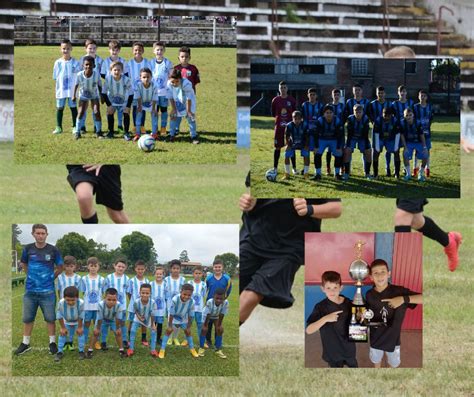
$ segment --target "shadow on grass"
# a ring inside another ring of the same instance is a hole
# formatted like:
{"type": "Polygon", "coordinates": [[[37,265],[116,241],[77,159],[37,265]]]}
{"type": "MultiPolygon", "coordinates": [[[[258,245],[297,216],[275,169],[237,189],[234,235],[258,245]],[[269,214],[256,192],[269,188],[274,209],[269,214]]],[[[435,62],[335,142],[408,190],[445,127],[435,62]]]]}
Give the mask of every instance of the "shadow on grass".
{"type": "Polygon", "coordinates": [[[269,129],[273,130],[274,129],[274,125],[275,123],[273,119],[265,120],[256,119],[252,118],[251,121],[251,128],[254,129],[269,129]]]}

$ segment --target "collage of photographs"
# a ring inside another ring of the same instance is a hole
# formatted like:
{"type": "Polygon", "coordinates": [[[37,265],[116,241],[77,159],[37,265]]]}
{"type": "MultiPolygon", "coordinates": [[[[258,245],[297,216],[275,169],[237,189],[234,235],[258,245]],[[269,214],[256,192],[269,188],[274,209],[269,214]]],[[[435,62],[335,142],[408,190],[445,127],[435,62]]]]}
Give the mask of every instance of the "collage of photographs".
{"type": "Polygon", "coordinates": [[[8,395],[149,395],[158,393],[221,396],[330,395],[367,394],[393,396],[471,396],[474,392],[472,372],[473,261],[470,254],[474,248],[474,35],[470,21],[474,18],[474,5],[468,0],[346,0],[247,1],[231,0],[181,2],[107,0],[99,3],[65,0],[18,0],[0,6],[0,237],[4,267],[1,319],[0,378],[8,395]]]}

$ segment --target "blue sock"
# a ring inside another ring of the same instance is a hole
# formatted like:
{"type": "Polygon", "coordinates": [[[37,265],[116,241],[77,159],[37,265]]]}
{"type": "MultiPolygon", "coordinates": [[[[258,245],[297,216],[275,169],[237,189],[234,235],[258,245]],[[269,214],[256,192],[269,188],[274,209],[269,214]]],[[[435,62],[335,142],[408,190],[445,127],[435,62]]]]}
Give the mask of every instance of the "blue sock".
{"type": "Polygon", "coordinates": [[[167,126],[168,112],[165,112],[161,113],[161,126],[162,128],[167,126]]]}
{"type": "Polygon", "coordinates": [[[103,322],[102,321],[101,330],[101,341],[102,343],[106,343],[108,332],[108,327],[105,326],[103,322]]]}
{"type": "Polygon", "coordinates": [[[201,322],[196,322],[197,326],[197,335],[201,336],[199,335],[201,335],[202,327],[203,323],[201,322]]]}
{"type": "Polygon", "coordinates": [[[76,120],[76,132],[79,133],[80,133],[81,129],[84,124],[83,120],[82,120],[78,117],[76,120]]]}
{"type": "Polygon", "coordinates": [[[161,349],[164,350],[166,349],[167,341],[168,343],[169,336],[165,334],[162,340],[162,342],[161,349]]]}
{"type": "Polygon", "coordinates": [[[62,336],[60,335],[58,339],[58,352],[62,353],[64,348],[64,346],[66,342],[66,336],[62,336]]]}
{"type": "Polygon", "coordinates": [[[340,167],[335,167],[335,173],[338,174],[340,173],[340,167]]]}
{"type": "Polygon", "coordinates": [[[321,175],[321,168],[317,168],[316,171],[317,175],[321,175]]]}
{"type": "Polygon", "coordinates": [[[85,334],[78,336],[78,348],[79,352],[84,352],[85,342],[85,334]]]}
{"type": "Polygon", "coordinates": [[[122,326],[121,325],[122,337],[122,341],[124,342],[128,342],[128,330],[124,322],[122,326]]]}
{"type": "Polygon", "coordinates": [[[204,348],[204,346],[206,339],[205,334],[204,336],[202,335],[199,336],[200,346],[202,348],[204,348]]]}
{"type": "Polygon", "coordinates": [[[215,341],[215,346],[217,350],[221,350],[220,349],[222,346],[222,336],[216,336],[215,341]]]}
{"type": "Polygon", "coordinates": [[[192,349],[194,348],[194,345],[192,336],[187,336],[186,339],[187,339],[189,348],[192,349]]]}
{"type": "Polygon", "coordinates": [[[85,343],[87,343],[89,334],[89,327],[88,327],[84,325],[84,339],[85,343]]]}
{"type": "Polygon", "coordinates": [[[94,125],[96,129],[96,133],[98,133],[102,131],[102,125],[101,121],[98,121],[94,120],[94,125]]]}
{"type": "Polygon", "coordinates": [[[119,128],[123,128],[123,111],[119,111],[117,112],[118,126],[119,128]]]}
{"type": "Polygon", "coordinates": [[[157,334],[157,332],[153,330],[151,330],[151,343],[150,341],[151,346],[150,346],[152,351],[156,350],[157,334]]]}
{"type": "Polygon", "coordinates": [[[138,327],[138,323],[133,322],[131,328],[130,335],[129,348],[133,350],[134,349],[134,345],[136,336],[136,332],[138,327]]]}

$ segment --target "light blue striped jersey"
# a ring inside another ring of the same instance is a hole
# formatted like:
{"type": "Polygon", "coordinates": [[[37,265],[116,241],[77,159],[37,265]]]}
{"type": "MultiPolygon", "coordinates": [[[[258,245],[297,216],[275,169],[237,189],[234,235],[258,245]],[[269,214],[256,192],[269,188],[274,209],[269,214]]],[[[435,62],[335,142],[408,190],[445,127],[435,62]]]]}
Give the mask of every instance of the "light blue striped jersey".
{"type": "Polygon", "coordinates": [[[177,295],[172,298],[170,308],[169,315],[173,316],[173,324],[187,324],[190,316],[191,318],[194,314],[194,303],[192,299],[190,299],[186,302],[182,302],[180,295],[177,295]]]}
{"type": "Polygon", "coordinates": [[[66,276],[65,272],[63,272],[57,277],[56,284],[56,288],[59,292],[59,296],[61,300],[64,297],[63,294],[65,288],[70,286],[74,286],[79,289],[81,278],[78,274],[74,274],[70,277],[66,276]]]}
{"type": "Polygon", "coordinates": [[[185,79],[181,79],[181,84],[177,87],[173,86],[169,80],[167,84],[167,89],[168,93],[167,95],[168,99],[174,99],[177,113],[178,117],[186,116],[186,104],[187,100],[191,100],[191,112],[194,113],[196,112],[196,97],[193,89],[192,84],[189,80],[185,79]]]}
{"type": "Polygon", "coordinates": [[[210,319],[218,319],[220,315],[227,315],[228,311],[228,308],[229,304],[227,299],[223,301],[224,302],[220,305],[216,305],[213,298],[212,298],[207,301],[207,302],[203,312],[203,319],[205,320],[208,314],[210,319]]]}
{"type": "Polygon", "coordinates": [[[53,79],[55,80],[56,96],[57,99],[66,98],[72,98],[76,82],[76,78],[77,74],[81,69],[79,62],[73,58],[67,61],[61,58],[56,60],[53,68],[53,79]]]}
{"type": "Polygon", "coordinates": [[[134,92],[134,99],[139,100],[141,97],[143,110],[149,110],[150,112],[152,106],[152,102],[157,100],[157,92],[155,84],[152,80],[147,88],[145,87],[141,81],[136,85],[134,92]]]}
{"type": "Polygon", "coordinates": [[[95,99],[99,99],[99,86],[101,85],[100,74],[94,70],[90,77],[86,77],[83,70],[77,74],[76,83],[78,86],[78,90],[77,97],[86,100],[95,99]]]}
{"type": "Polygon", "coordinates": [[[127,66],[128,74],[131,79],[132,83],[132,88],[133,86],[134,90],[140,81],[140,70],[143,68],[148,68],[151,70],[150,64],[148,60],[144,58],[143,58],[142,62],[138,63],[132,58],[132,59],[127,62],[127,66]]]}
{"type": "Polygon", "coordinates": [[[141,280],[139,280],[136,276],[128,280],[127,287],[127,294],[130,294],[130,300],[129,304],[128,309],[129,312],[133,312],[133,307],[134,301],[140,297],[140,286],[143,284],[148,284],[149,280],[145,277],[141,280]]]}
{"type": "Polygon", "coordinates": [[[83,294],[85,310],[93,311],[97,311],[98,304],[102,297],[104,290],[105,278],[98,274],[96,278],[91,278],[90,275],[86,275],[81,278],[79,289],[83,294]]]}
{"type": "Polygon", "coordinates": [[[69,306],[64,298],[59,301],[57,308],[56,316],[56,320],[63,319],[66,325],[73,325],[78,323],[79,318],[84,319],[84,301],[81,299],[77,299],[76,303],[72,306],[69,306]]]}
{"type": "Polygon", "coordinates": [[[150,64],[152,72],[153,79],[157,87],[157,94],[160,96],[167,96],[167,91],[166,87],[168,79],[170,72],[173,68],[173,64],[169,59],[165,58],[160,62],[156,59],[150,60],[150,64]]]}
{"type": "Polygon", "coordinates": [[[145,304],[141,301],[140,297],[133,302],[133,313],[135,313],[134,320],[132,320],[138,324],[141,320],[146,326],[151,326],[151,321],[152,317],[156,311],[156,306],[155,302],[151,299],[145,304]],[[137,318],[137,314],[143,318],[143,320],[137,318]]]}
{"type": "Polygon", "coordinates": [[[125,273],[121,277],[117,277],[114,273],[107,275],[104,290],[104,291],[109,288],[115,288],[118,292],[117,298],[122,310],[126,310],[126,303],[127,299],[126,295],[129,278],[125,273]]]}
{"type": "Polygon", "coordinates": [[[163,281],[159,285],[155,280],[151,282],[152,289],[151,294],[152,299],[156,305],[156,312],[152,314],[155,316],[164,316],[166,309],[166,295],[165,282],[163,281]]]}
{"type": "Polygon", "coordinates": [[[197,283],[193,280],[189,282],[194,288],[193,293],[191,297],[194,303],[194,311],[197,312],[202,312],[204,307],[205,301],[205,297],[207,293],[207,289],[206,284],[203,280],[197,283]]]}
{"type": "Polygon", "coordinates": [[[133,93],[131,86],[130,78],[122,74],[121,78],[117,82],[112,75],[106,76],[102,89],[102,93],[107,95],[113,107],[114,106],[120,106],[125,105],[129,96],[134,94],[133,93]]]}
{"type": "Polygon", "coordinates": [[[166,297],[169,302],[175,296],[180,294],[180,290],[182,285],[185,283],[185,278],[181,276],[180,275],[178,279],[173,279],[170,275],[164,278],[166,297]]]}
{"type": "MultiPolygon", "coordinates": [[[[109,56],[102,61],[101,69],[100,72],[101,76],[104,75],[107,77],[111,73],[110,68],[111,64],[116,61],[113,61],[109,56]]],[[[128,67],[127,69],[128,62],[123,59],[123,58],[119,57],[115,60],[120,62],[123,64],[123,68],[122,73],[124,75],[128,73],[128,67]]]]}
{"type": "Polygon", "coordinates": [[[116,319],[120,319],[121,314],[120,314],[123,310],[119,302],[116,303],[113,307],[109,308],[104,300],[103,300],[98,303],[97,317],[96,328],[98,320],[115,321],[116,319]]]}
{"type": "MultiPolygon", "coordinates": [[[[95,59],[94,57],[95,63],[94,71],[95,71],[100,74],[101,74],[102,64],[103,64],[103,60],[100,56],[96,55],[95,59]]],[[[83,70],[83,64],[84,58],[88,55],[85,55],[81,57],[79,61],[80,66],[80,70],[83,70]]]]}

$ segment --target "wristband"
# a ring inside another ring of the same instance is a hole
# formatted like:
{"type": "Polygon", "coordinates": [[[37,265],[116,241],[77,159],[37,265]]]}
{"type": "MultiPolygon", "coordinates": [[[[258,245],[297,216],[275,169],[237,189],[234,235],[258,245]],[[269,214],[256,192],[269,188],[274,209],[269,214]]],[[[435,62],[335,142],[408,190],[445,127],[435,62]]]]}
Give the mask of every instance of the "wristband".
{"type": "Polygon", "coordinates": [[[409,296],[405,295],[407,296],[403,296],[403,299],[405,304],[409,304],[410,303],[410,299],[409,296]]]}
{"type": "Polygon", "coordinates": [[[307,212],[306,216],[309,217],[311,217],[313,215],[314,211],[313,206],[311,205],[307,205],[307,212]]]}

